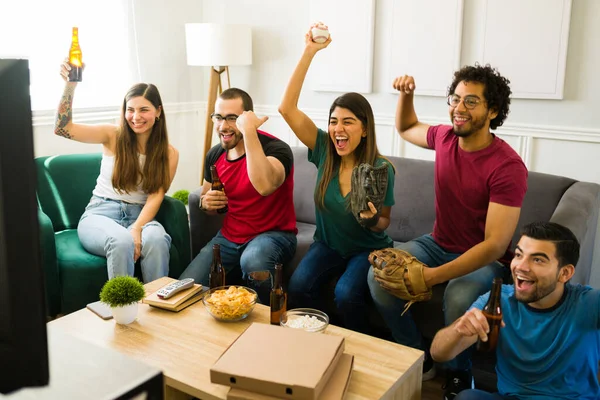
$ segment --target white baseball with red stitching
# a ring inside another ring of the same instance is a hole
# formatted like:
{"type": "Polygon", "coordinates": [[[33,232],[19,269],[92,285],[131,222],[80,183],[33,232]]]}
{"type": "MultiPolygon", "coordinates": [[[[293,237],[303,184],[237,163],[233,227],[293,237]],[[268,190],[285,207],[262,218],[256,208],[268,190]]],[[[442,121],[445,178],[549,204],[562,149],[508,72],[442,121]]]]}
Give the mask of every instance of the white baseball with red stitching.
{"type": "Polygon", "coordinates": [[[322,43],[326,42],[329,37],[329,32],[327,28],[328,27],[313,27],[311,30],[313,41],[316,43],[322,43]]]}

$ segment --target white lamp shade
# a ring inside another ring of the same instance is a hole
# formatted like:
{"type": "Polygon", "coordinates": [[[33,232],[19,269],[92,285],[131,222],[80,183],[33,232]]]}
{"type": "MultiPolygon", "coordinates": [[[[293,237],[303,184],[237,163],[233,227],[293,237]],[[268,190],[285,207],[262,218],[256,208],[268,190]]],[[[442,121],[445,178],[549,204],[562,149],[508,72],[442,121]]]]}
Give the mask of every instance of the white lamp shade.
{"type": "Polygon", "coordinates": [[[233,24],[195,23],[185,24],[186,36],[187,64],[193,66],[224,66],[247,65],[252,64],[252,42],[251,27],[247,25],[233,24]]]}

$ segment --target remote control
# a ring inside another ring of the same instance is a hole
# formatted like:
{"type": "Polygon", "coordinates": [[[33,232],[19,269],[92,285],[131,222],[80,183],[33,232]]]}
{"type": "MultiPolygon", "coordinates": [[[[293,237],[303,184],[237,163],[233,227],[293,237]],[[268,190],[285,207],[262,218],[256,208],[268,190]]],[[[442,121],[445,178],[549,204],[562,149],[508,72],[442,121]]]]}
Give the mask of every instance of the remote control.
{"type": "Polygon", "coordinates": [[[182,280],[175,282],[161,289],[157,292],[157,296],[162,299],[166,299],[183,290],[190,288],[194,285],[194,278],[187,278],[182,280]]]}

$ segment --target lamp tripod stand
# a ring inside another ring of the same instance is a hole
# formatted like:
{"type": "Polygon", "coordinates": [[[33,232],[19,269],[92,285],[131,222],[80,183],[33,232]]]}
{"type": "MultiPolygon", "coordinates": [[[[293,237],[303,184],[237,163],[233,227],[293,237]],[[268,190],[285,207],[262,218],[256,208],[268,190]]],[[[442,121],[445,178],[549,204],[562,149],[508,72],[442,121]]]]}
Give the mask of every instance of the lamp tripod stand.
{"type": "Polygon", "coordinates": [[[212,146],[213,128],[213,122],[211,116],[215,109],[216,98],[226,89],[230,88],[230,79],[228,66],[216,66],[210,68],[210,77],[205,128],[205,133],[204,152],[202,160],[202,164],[200,180],[201,187],[204,179],[204,174],[206,155],[212,146]],[[223,78],[227,79],[224,83],[223,78]]]}

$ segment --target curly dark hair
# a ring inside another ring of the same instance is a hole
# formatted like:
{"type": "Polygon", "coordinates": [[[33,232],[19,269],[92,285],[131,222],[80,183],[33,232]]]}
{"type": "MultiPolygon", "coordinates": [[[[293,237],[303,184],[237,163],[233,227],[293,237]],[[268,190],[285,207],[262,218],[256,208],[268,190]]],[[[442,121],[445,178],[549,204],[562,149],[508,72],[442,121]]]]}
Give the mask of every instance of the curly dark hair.
{"type": "Polygon", "coordinates": [[[502,125],[509,112],[511,90],[509,86],[510,82],[507,78],[501,76],[497,69],[493,68],[488,64],[482,66],[477,63],[473,66],[465,66],[454,73],[454,80],[448,88],[448,96],[454,93],[456,88],[461,81],[482,83],[485,87],[483,92],[488,105],[488,109],[496,110],[498,114],[494,119],[490,121],[490,128],[493,130],[502,125]]]}

